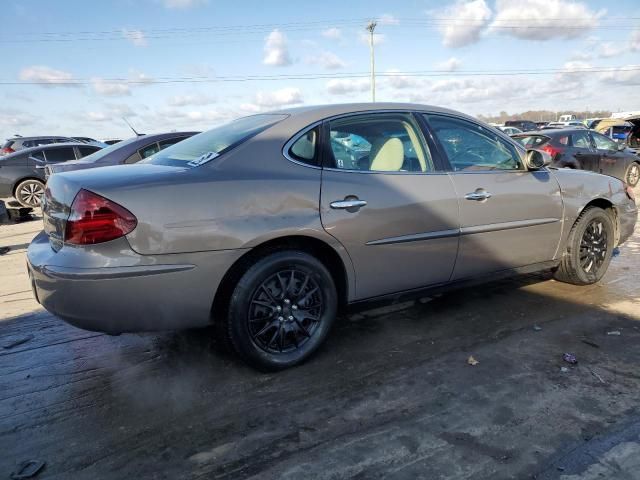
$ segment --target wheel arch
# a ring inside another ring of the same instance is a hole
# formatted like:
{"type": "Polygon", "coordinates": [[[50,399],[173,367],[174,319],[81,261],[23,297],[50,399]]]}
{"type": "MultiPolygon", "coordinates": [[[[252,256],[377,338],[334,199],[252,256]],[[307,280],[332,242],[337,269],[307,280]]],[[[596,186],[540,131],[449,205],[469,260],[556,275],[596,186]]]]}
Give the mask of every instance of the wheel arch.
{"type": "Polygon", "coordinates": [[[612,221],[614,229],[614,237],[615,245],[617,245],[619,240],[620,233],[620,229],[618,219],[618,215],[614,203],[607,199],[603,198],[595,198],[588,202],[580,211],[575,221],[577,222],[580,217],[585,210],[589,208],[594,207],[600,208],[606,212],[610,214],[612,221]]]}
{"type": "Polygon", "coordinates": [[[268,240],[256,245],[234,262],[224,275],[215,294],[212,307],[212,317],[215,323],[216,319],[225,315],[229,299],[237,282],[248,268],[259,259],[271,253],[284,250],[299,250],[312,255],[325,265],[329,271],[335,283],[339,301],[339,309],[343,310],[349,302],[349,293],[353,289],[354,279],[343,259],[333,246],[318,238],[304,235],[289,235],[268,240]]]}

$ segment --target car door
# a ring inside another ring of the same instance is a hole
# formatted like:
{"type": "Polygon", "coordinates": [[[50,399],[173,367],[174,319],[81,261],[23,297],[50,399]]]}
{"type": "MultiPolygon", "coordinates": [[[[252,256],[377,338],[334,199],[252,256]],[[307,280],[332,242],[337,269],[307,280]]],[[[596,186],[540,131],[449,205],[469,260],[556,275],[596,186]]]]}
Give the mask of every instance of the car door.
{"type": "Polygon", "coordinates": [[[613,176],[621,179],[625,179],[626,162],[626,155],[618,150],[618,143],[599,133],[595,132],[590,132],[593,144],[599,156],[599,167],[598,172],[607,175],[613,176]]]}
{"type": "Polygon", "coordinates": [[[599,168],[600,155],[593,146],[591,140],[587,131],[575,131],[570,134],[571,154],[576,158],[577,162],[581,169],[599,172],[599,168]]]}
{"type": "Polygon", "coordinates": [[[524,168],[523,159],[524,152],[493,130],[471,120],[450,115],[427,114],[428,128],[436,140],[440,151],[449,163],[449,176],[452,180],[458,197],[461,227],[459,251],[452,279],[457,280],[493,272],[518,268],[551,260],[555,255],[561,235],[563,207],[558,181],[547,170],[529,171],[524,168]]]}
{"type": "Polygon", "coordinates": [[[324,123],[325,133],[321,196],[321,220],[326,231],[342,243],[352,260],[356,274],[356,286],[355,299],[363,299],[445,282],[450,279],[457,253],[459,224],[457,200],[451,179],[443,172],[438,170],[431,154],[432,149],[424,138],[414,115],[406,112],[379,112],[344,116],[324,123]]]}

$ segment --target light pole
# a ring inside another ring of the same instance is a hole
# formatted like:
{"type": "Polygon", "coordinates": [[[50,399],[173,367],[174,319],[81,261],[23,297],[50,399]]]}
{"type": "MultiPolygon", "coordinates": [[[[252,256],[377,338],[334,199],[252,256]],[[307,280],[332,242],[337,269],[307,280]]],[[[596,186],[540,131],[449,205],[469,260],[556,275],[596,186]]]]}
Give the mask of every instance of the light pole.
{"type": "Polygon", "coordinates": [[[370,46],[370,59],[371,81],[371,92],[372,102],[375,102],[375,68],[374,45],[374,31],[378,23],[372,20],[369,23],[366,28],[370,34],[369,42],[370,46]]]}

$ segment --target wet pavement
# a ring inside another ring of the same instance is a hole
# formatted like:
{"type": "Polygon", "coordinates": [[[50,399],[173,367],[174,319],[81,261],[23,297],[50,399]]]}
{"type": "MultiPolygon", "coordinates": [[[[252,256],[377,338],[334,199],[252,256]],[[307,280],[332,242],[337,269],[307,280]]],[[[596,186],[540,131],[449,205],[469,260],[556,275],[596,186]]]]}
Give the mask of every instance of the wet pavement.
{"type": "Polygon", "coordinates": [[[196,478],[327,479],[352,478],[436,479],[517,478],[561,479],[640,478],[640,231],[620,250],[603,282],[586,288],[557,283],[545,275],[534,275],[453,292],[419,302],[388,307],[340,319],[323,349],[303,366],[275,374],[262,374],[249,369],[216,345],[210,329],[112,337],[73,328],[44,311],[33,301],[25,269],[25,247],[40,228],[39,220],[0,228],[0,245],[13,248],[0,258],[0,478],[8,478],[21,462],[32,460],[47,462],[37,479],[192,479],[196,478]],[[561,359],[564,352],[574,353],[579,362],[572,366],[561,359]],[[480,362],[474,367],[466,363],[471,354],[480,362]]]}

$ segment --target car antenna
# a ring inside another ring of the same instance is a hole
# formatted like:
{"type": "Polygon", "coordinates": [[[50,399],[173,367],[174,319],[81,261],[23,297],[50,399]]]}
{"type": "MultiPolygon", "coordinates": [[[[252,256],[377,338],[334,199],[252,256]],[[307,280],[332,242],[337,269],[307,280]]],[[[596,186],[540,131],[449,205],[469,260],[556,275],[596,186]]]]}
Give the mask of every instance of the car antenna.
{"type": "Polygon", "coordinates": [[[129,122],[125,117],[122,117],[125,122],[129,127],[135,134],[137,136],[142,136],[142,134],[138,133],[129,122]]]}

